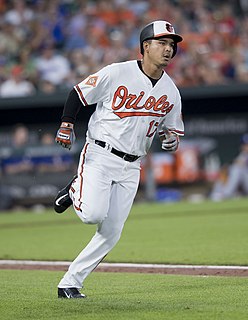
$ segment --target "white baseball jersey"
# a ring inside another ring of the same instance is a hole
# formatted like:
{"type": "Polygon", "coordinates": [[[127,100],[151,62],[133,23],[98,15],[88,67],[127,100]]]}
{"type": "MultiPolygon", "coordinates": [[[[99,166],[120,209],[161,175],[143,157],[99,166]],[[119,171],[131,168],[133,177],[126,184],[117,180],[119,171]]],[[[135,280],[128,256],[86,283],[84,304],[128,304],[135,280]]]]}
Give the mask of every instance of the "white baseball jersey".
{"type": "Polygon", "coordinates": [[[78,94],[83,105],[86,106],[92,104],[97,103],[96,109],[89,122],[87,136],[88,140],[101,140],[107,142],[113,147],[123,152],[135,155],[142,156],[146,154],[150,147],[153,139],[158,128],[163,122],[167,128],[179,135],[184,135],[184,127],[181,115],[181,99],[179,91],[169,76],[164,71],[162,76],[158,81],[154,87],[150,80],[140,69],[136,60],[112,64],[91,75],[74,87],[78,94]]]}
{"type": "Polygon", "coordinates": [[[81,153],[77,175],[69,192],[73,203],[74,209],[80,219],[85,223],[98,224],[97,230],[93,238],[72,263],[59,284],[59,288],[75,287],[80,289],[84,281],[114,246],[118,241],[132,205],[138,188],[140,175],[140,161],[129,162],[92,142],[92,140],[101,140],[109,144],[113,147],[125,153],[141,156],[146,155],[159,126],[163,121],[167,127],[178,134],[183,135],[183,123],[181,119],[181,101],[179,92],[170,78],[165,72],[154,87],[149,78],[140,69],[136,60],[111,65],[90,76],[75,87],[84,106],[97,103],[96,109],[89,122],[87,136],[87,141],[81,153]]]}

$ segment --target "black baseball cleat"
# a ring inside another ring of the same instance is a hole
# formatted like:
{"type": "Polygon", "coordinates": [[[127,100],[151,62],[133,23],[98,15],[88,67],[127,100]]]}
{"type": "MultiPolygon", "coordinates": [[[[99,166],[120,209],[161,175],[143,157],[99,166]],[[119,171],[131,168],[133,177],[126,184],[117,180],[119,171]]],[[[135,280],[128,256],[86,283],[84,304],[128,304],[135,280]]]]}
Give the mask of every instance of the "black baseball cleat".
{"type": "Polygon", "coordinates": [[[76,288],[58,288],[58,298],[76,299],[81,298],[86,298],[86,295],[80,293],[78,289],[76,288]]]}
{"type": "Polygon", "coordinates": [[[72,201],[69,195],[69,190],[73,182],[77,177],[77,175],[75,175],[72,180],[68,183],[68,185],[58,192],[58,194],[55,199],[54,204],[54,210],[58,213],[63,213],[66,209],[72,205],[72,201]]]}

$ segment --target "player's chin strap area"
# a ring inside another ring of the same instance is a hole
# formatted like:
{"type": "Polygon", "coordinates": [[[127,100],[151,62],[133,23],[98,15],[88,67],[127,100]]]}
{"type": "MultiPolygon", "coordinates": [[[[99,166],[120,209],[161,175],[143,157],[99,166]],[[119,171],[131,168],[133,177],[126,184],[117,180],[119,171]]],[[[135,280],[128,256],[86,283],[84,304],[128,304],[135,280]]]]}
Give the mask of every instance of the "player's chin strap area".
{"type": "Polygon", "coordinates": [[[95,144],[96,144],[104,148],[107,148],[112,153],[121,158],[125,160],[125,161],[132,162],[136,161],[140,156],[133,155],[122,152],[110,146],[110,145],[103,141],[98,140],[94,140],[95,144]]]}

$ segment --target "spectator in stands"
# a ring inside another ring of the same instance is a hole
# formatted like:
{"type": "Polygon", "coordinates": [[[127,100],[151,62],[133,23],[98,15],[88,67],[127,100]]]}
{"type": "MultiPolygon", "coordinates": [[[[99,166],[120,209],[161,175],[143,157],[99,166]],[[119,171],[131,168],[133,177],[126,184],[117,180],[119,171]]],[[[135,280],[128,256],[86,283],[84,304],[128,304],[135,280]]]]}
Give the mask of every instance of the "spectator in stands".
{"type": "Polygon", "coordinates": [[[9,157],[5,159],[2,161],[3,171],[4,174],[14,174],[27,173],[32,172],[33,168],[33,165],[29,158],[26,154],[26,149],[29,143],[29,130],[26,126],[22,124],[19,124],[14,127],[12,135],[11,148],[9,157]]]}
{"type": "Polygon", "coordinates": [[[38,89],[41,93],[48,94],[52,94],[56,93],[57,89],[56,85],[54,85],[51,81],[47,80],[41,80],[43,81],[39,81],[38,85],[38,89]]]}
{"type": "Polygon", "coordinates": [[[74,168],[76,161],[74,161],[74,154],[63,151],[60,150],[56,144],[54,144],[54,134],[49,132],[45,132],[47,133],[42,134],[40,138],[40,142],[36,152],[32,159],[35,166],[36,172],[44,173],[55,172],[71,172],[74,168]]]}
{"type": "Polygon", "coordinates": [[[241,9],[244,14],[247,14],[248,12],[248,1],[246,0],[239,0],[239,4],[241,9]]]}
{"type": "Polygon", "coordinates": [[[6,58],[2,56],[0,56],[0,86],[1,88],[1,83],[2,83],[6,80],[8,76],[7,71],[5,67],[6,63],[6,58]]]}
{"type": "Polygon", "coordinates": [[[29,96],[35,94],[36,90],[34,86],[30,81],[26,80],[25,80],[22,67],[20,65],[16,65],[12,67],[11,71],[10,78],[3,82],[0,87],[0,97],[20,97],[29,96]]]}
{"type": "MultiPolygon", "coordinates": [[[[140,26],[155,20],[166,18],[176,21],[176,27],[178,31],[184,34],[184,43],[168,70],[179,87],[224,84],[239,82],[248,83],[248,24],[246,0],[233,1],[189,0],[171,0],[157,1],[131,0],[71,1],[35,1],[14,0],[5,3],[2,9],[2,19],[0,23],[0,56],[6,60],[4,65],[8,66],[21,62],[20,54],[24,48],[29,52],[27,60],[32,61],[36,58],[34,67],[39,74],[38,78],[35,71],[29,79],[39,90],[50,93],[54,89],[71,87],[75,78],[81,71],[73,69],[73,56],[71,52],[78,49],[83,52],[81,63],[84,69],[90,69],[93,73],[107,63],[114,56],[116,61],[136,59],[138,52],[137,34],[140,30],[140,26]],[[54,46],[53,50],[43,50],[48,41],[54,46]],[[53,88],[45,84],[53,84],[53,88]]],[[[22,64],[25,71],[26,67],[22,64]]]]}
{"type": "Polygon", "coordinates": [[[48,146],[54,146],[54,134],[47,132],[45,132],[41,137],[40,142],[41,144],[44,148],[48,146]]]}
{"type": "Polygon", "coordinates": [[[128,49],[124,46],[124,37],[123,33],[119,30],[116,30],[110,33],[110,46],[104,53],[103,57],[103,61],[104,65],[110,64],[112,62],[125,61],[128,59],[129,55],[130,54],[128,49]]]}
{"type": "Polygon", "coordinates": [[[12,0],[13,6],[13,8],[7,11],[5,15],[4,16],[5,21],[11,23],[12,25],[21,26],[25,25],[25,24],[33,19],[33,11],[26,5],[26,1],[22,0],[14,0],[13,2],[12,0]]]}
{"type": "Polygon", "coordinates": [[[27,46],[28,47],[23,48],[19,51],[18,62],[22,69],[26,79],[33,83],[36,88],[37,86],[38,79],[37,75],[37,71],[34,62],[34,58],[31,51],[31,48],[27,46]]]}
{"type": "MultiPolygon", "coordinates": [[[[248,38],[247,34],[243,34],[241,35],[239,43],[235,47],[233,50],[232,54],[232,58],[234,62],[235,78],[236,81],[246,83],[248,82],[248,38]]],[[[247,19],[247,23],[248,25],[248,20],[247,19]]],[[[248,26],[247,27],[247,32],[248,30],[248,26]]]]}
{"type": "Polygon", "coordinates": [[[46,44],[42,50],[41,55],[36,58],[35,64],[40,77],[41,81],[49,81],[58,88],[61,86],[65,86],[65,82],[66,82],[70,75],[70,66],[68,61],[63,55],[56,53],[54,48],[52,44],[46,44]]]}
{"type": "Polygon", "coordinates": [[[21,43],[22,43],[18,33],[16,31],[16,27],[7,22],[1,21],[0,19],[0,55],[5,57],[6,61],[8,59],[12,60],[16,56],[18,55],[18,51],[20,48],[21,43]]]}
{"type": "Polygon", "coordinates": [[[85,9],[86,4],[82,3],[78,11],[71,18],[68,25],[68,28],[66,28],[66,32],[65,47],[66,51],[68,51],[81,48],[81,50],[86,46],[87,42],[87,34],[88,24],[86,16],[86,7],[85,9]]]}

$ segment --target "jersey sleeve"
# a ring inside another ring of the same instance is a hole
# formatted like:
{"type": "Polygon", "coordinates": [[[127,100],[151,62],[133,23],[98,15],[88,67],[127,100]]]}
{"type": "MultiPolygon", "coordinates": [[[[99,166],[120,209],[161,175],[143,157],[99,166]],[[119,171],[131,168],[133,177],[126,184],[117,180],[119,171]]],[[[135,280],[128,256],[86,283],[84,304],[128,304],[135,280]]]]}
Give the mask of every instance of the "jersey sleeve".
{"type": "Polygon", "coordinates": [[[171,110],[165,117],[164,122],[163,122],[168,129],[172,132],[178,135],[183,136],[184,134],[184,125],[182,117],[182,107],[180,94],[178,94],[177,97],[176,102],[174,106],[171,110]]]}
{"type": "Polygon", "coordinates": [[[86,106],[97,103],[101,101],[105,101],[109,99],[109,67],[107,66],[102,69],[96,73],[89,76],[81,82],[73,87],[76,91],[83,105],[86,106]]]}

